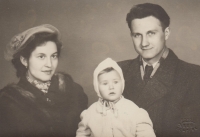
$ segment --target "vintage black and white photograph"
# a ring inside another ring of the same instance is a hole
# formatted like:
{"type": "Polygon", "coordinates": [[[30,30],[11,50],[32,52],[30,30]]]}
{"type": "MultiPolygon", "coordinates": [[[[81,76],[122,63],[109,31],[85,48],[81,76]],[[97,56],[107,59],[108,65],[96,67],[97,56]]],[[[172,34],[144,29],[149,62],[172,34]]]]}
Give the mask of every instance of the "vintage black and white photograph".
{"type": "Polygon", "coordinates": [[[200,7],[200,0],[194,0],[0,0],[0,101],[0,137],[200,137],[200,132],[200,7]]]}

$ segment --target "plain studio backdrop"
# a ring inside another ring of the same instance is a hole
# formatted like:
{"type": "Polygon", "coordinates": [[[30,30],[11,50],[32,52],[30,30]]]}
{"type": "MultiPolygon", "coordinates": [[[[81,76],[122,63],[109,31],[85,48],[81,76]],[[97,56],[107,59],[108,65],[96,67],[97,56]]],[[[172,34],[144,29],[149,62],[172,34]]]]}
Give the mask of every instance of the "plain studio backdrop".
{"type": "Polygon", "coordinates": [[[10,83],[17,82],[18,80],[15,74],[15,70],[11,63],[6,61],[3,56],[5,47],[13,36],[31,27],[43,24],[51,24],[59,29],[62,35],[62,40],[64,47],[61,53],[61,57],[59,62],[58,71],[66,72],[72,76],[75,82],[79,83],[84,88],[84,92],[88,95],[89,101],[89,105],[98,99],[93,87],[93,72],[98,63],[108,57],[110,57],[117,61],[135,58],[137,54],[134,49],[130,35],[130,32],[126,22],[126,15],[132,6],[136,4],[148,2],[161,5],[169,15],[171,19],[171,34],[169,39],[167,42],[167,46],[173,50],[177,54],[179,58],[191,63],[200,65],[200,1],[198,0],[0,0],[0,62],[0,89],[10,83]]]}

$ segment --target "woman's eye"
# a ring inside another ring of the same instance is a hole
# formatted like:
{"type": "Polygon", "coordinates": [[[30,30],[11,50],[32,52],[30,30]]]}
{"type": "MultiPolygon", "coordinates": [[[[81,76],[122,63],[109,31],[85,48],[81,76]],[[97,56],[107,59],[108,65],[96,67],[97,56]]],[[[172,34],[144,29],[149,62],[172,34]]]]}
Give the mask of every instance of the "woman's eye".
{"type": "Polygon", "coordinates": [[[40,59],[44,59],[46,57],[42,55],[37,57],[40,59]]]}
{"type": "Polygon", "coordinates": [[[52,57],[53,59],[57,59],[58,57],[58,55],[53,55],[52,57]]]}

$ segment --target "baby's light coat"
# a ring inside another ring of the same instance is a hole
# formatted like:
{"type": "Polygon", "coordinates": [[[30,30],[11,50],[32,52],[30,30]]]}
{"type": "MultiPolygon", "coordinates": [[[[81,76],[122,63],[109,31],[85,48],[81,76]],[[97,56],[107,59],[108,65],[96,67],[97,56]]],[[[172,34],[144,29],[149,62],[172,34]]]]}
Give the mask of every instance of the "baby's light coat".
{"type": "Polygon", "coordinates": [[[118,113],[117,118],[114,114],[112,110],[108,108],[107,110],[107,114],[103,115],[102,111],[103,105],[98,101],[94,103],[86,110],[82,112],[81,117],[81,121],[79,124],[79,129],[77,130],[76,137],[89,137],[90,135],[96,137],[135,137],[137,134],[137,137],[145,136],[148,137],[155,137],[155,135],[152,126],[153,126],[148,114],[144,109],[140,108],[134,103],[133,102],[122,97],[115,105],[116,108],[118,113]]]}

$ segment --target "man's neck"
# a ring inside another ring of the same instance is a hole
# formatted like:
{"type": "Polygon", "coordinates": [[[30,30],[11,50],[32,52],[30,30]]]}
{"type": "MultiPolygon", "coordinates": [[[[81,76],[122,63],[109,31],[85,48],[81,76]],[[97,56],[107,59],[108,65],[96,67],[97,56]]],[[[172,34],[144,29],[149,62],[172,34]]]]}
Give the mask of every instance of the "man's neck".
{"type": "Polygon", "coordinates": [[[142,58],[144,62],[145,61],[148,65],[151,65],[155,64],[159,61],[161,57],[165,56],[164,59],[168,54],[169,50],[167,47],[164,47],[161,53],[156,56],[155,58],[151,59],[146,59],[142,58]],[[166,54],[167,54],[167,55],[166,55],[166,54]]]}
{"type": "Polygon", "coordinates": [[[153,66],[153,69],[159,61],[155,62],[152,64],[150,64],[145,61],[143,60],[145,59],[142,59],[144,69],[146,65],[151,66],[153,66]]]}

